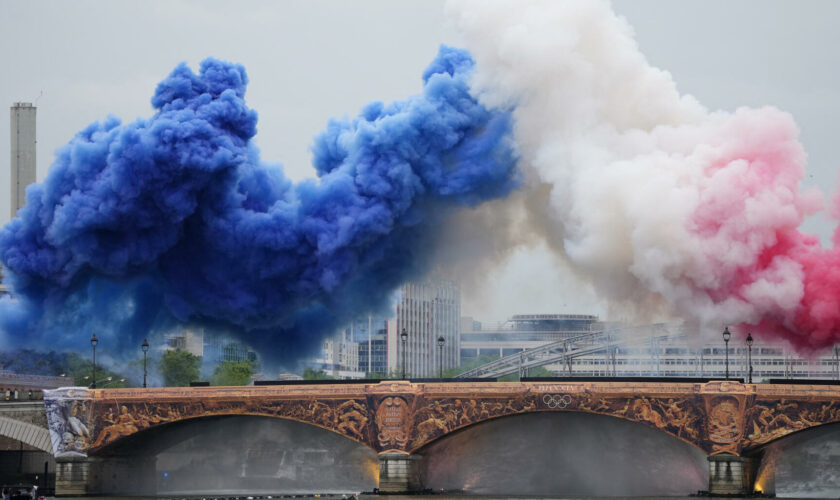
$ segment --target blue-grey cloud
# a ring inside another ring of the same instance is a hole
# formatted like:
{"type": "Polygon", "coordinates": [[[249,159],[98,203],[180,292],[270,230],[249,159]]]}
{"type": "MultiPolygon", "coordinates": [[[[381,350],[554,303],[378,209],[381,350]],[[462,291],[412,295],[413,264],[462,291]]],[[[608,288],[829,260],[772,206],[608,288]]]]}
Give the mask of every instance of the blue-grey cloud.
{"type": "Polygon", "coordinates": [[[87,127],[59,152],[45,181],[28,189],[26,206],[0,232],[0,256],[16,298],[0,302],[0,326],[17,345],[80,348],[94,330],[113,353],[135,349],[145,335],[183,322],[225,328],[275,361],[289,360],[308,350],[350,317],[384,307],[394,287],[429,270],[431,254],[441,243],[437,229],[454,210],[506,195],[520,183],[508,112],[485,109],[470,92],[468,80],[474,62],[464,50],[444,47],[423,75],[423,93],[391,104],[371,103],[353,120],[333,120],[315,140],[313,150],[317,178],[295,184],[286,178],[281,167],[264,163],[252,141],[257,131],[257,115],[243,100],[248,79],[242,66],[212,59],[203,60],[198,74],[181,64],[157,87],[152,103],[157,111],[151,118],[124,124],[112,117],[87,127]]]}

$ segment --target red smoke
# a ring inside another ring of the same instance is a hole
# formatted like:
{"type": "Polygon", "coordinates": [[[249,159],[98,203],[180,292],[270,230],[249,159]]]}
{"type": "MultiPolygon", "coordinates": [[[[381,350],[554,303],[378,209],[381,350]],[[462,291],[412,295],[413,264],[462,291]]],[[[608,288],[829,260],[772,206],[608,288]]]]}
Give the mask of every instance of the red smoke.
{"type": "Polygon", "coordinates": [[[548,211],[535,217],[529,234],[543,234],[569,262],[623,318],[635,313],[639,321],[683,319],[699,326],[699,332],[720,332],[725,325],[741,325],[754,334],[786,339],[803,352],[815,351],[839,341],[840,251],[823,249],[817,239],[798,231],[805,218],[825,208],[822,193],[801,188],[806,158],[793,117],[772,107],[711,112],[691,96],[681,94],[669,73],[650,65],[635,41],[632,27],[603,1],[511,2],[451,2],[448,10],[477,63],[474,84],[487,104],[513,104],[514,132],[532,185],[551,194],[547,205],[529,204],[528,209],[548,211]]]}

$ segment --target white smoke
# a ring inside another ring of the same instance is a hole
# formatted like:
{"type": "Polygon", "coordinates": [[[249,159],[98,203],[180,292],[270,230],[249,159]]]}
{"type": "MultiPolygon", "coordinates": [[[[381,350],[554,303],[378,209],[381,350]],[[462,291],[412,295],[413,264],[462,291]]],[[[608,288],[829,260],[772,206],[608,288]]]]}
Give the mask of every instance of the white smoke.
{"type": "Polygon", "coordinates": [[[448,3],[447,12],[478,63],[473,85],[486,105],[514,108],[515,130],[529,191],[551,189],[546,203],[516,204],[531,209],[529,230],[539,235],[592,283],[603,297],[620,310],[633,309],[641,317],[666,314],[712,326],[791,316],[803,296],[803,272],[800,264],[783,250],[785,235],[797,229],[805,216],[822,208],[822,195],[798,190],[806,158],[790,115],[772,108],[709,112],[691,96],[680,95],[670,73],[650,66],[634,40],[632,27],[603,1],[509,2],[479,0],[448,3]]]}

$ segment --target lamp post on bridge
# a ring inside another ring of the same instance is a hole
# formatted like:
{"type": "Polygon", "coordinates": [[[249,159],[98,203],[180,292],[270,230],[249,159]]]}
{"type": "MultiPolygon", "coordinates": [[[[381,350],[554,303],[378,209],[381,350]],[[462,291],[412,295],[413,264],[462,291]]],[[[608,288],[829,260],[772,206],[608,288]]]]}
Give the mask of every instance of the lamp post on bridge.
{"type": "Polygon", "coordinates": [[[113,377],[108,377],[109,383],[104,386],[103,387],[103,388],[113,384],[119,383],[123,383],[127,380],[124,378],[122,378],[117,380],[113,380],[113,377]]]}
{"type": "Polygon", "coordinates": [[[405,328],[403,328],[400,335],[402,342],[403,347],[402,352],[402,379],[405,379],[406,369],[406,355],[407,353],[406,348],[407,338],[408,336],[405,328]]]}
{"type": "Polygon", "coordinates": [[[442,379],[443,352],[443,349],[445,342],[444,336],[440,335],[437,340],[439,349],[439,378],[442,379]]]}
{"type": "Polygon", "coordinates": [[[753,343],[753,339],[750,332],[748,334],[746,341],[748,348],[748,383],[752,384],[753,368],[751,358],[751,347],[753,343]]]}
{"type": "Polygon", "coordinates": [[[726,326],[722,335],[725,342],[725,379],[729,381],[729,371],[728,348],[728,343],[731,337],[731,333],[726,326]]]}
{"type": "Polygon", "coordinates": [[[94,389],[96,388],[96,347],[98,343],[98,339],[94,332],[90,340],[93,352],[92,378],[92,383],[90,387],[94,389]]]}
{"type": "Polygon", "coordinates": [[[147,388],[147,353],[150,347],[145,337],[141,347],[144,356],[143,361],[143,368],[144,372],[143,377],[143,388],[147,388]]]}

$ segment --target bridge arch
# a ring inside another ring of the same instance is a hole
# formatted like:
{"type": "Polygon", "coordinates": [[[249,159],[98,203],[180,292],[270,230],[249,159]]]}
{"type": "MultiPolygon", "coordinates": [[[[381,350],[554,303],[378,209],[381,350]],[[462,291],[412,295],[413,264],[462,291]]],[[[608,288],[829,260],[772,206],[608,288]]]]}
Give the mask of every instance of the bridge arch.
{"type": "MultiPolygon", "coordinates": [[[[416,434],[411,445],[412,452],[418,452],[429,445],[448,436],[487,422],[521,415],[538,414],[576,414],[615,419],[640,425],[675,438],[706,454],[710,451],[704,445],[702,438],[701,420],[699,416],[690,421],[674,421],[663,418],[661,412],[633,412],[597,411],[572,405],[552,408],[540,407],[532,402],[520,408],[512,407],[510,411],[497,414],[481,414],[468,419],[468,413],[462,410],[459,414],[465,420],[460,420],[454,425],[450,424],[452,419],[430,417],[424,421],[421,417],[415,419],[416,434]]],[[[643,402],[650,405],[650,400],[646,398],[630,399],[625,405],[629,407],[643,402]]],[[[541,395],[545,397],[554,395],[541,395]]]]}
{"type": "Polygon", "coordinates": [[[820,497],[833,498],[840,496],[840,476],[836,473],[840,467],[840,422],[832,422],[802,429],[786,434],[748,452],[757,462],[756,487],[767,493],[774,493],[780,496],[803,496],[803,491],[820,497]]]}
{"type": "Polygon", "coordinates": [[[49,431],[45,428],[10,418],[0,416],[0,435],[19,441],[45,452],[52,454],[53,450],[49,431]]]}
{"type": "Polygon", "coordinates": [[[820,428],[840,422],[840,398],[834,397],[825,399],[807,398],[798,399],[786,398],[756,400],[745,412],[744,439],[743,448],[745,454],[754,454],[769,445],[797,434],[820,428]]]}
{"type": "Polygon", "coordinates": [[[134,437],[141,437],[150,432],[162,431],[174,427],[178,427],[201,421],[207,421],[227,417],[250,417],[289,421],[298,423],[307,426],[317,428],[342,437],[371,448],[370,442],[364,438],[363,434],[359,436],[342,432],[334,427],[307,420],[298,419],[290,416],[269,414],[253,412],[222,412],[204,415],[191,415],[186,417],[141,427],[135,425],[120,429],[118,424],[104,427],[95,434],[95,439],[88,449],[88,453],[94,456],[122,446],[121,442],[127,439],[134,441],[134,437]]]}
{"type": "Polygon", "coordinates": [[[291,421],[322,429],[349,439],[372,449],[371,426],[367,408],[363,403],[353,399],[329,401],[312,400],[307,401],[279,402],[273,405],[250,405],[230,404],[190,406],[174,403],[162,402],[151,405],[138,402],[128,402],[98,405],[92,414],[93,430],[87,452],[92,455],[111,444],[136,434],[182,422],[186,422],[215,417],[249,416],[291,421]]]}
{"type": "Polygon", "coordinates": [[[422,458],[421,472],[425,486],[434,489],[462,490],[476,494],[575,496],[586,495],[602,496],[625,495],[683,495],[706,489],[708,472],[705,452],[698,447],[652,428],[626,419],[582,412],[549,412],[541,411],[516,414],[481,421],[437,438],[416,451],[422,458]]]}
{"type": "Polygon", "coordinates": [[[265,415],[233,414],[184,419],[145,429],[113,441],[88,455],[98,463],[99,491],[110,494],[136,493],[137,476],[142,475],[148,494],[196,494],[231,489],[243,492],[342,492],[371,490],[376,487],[377,455],[370,447],[330,429],[291,419],[265,415]]]}
{"type": "Polygon", "coordinates": [[[765,450],[771,447],[784,447],[794,442],[799,439],[806,439],[806,436],[810,436],[814,435],[818,432],[831,432],[835,431],[840,433],[840,421],[831,421],[827,422],[819,422],[809,426],[800,428],[792,427],[780,429],[769,439],[757,445],[745,448],[744,455],[756,455],[760,454],[765,450]]]}

